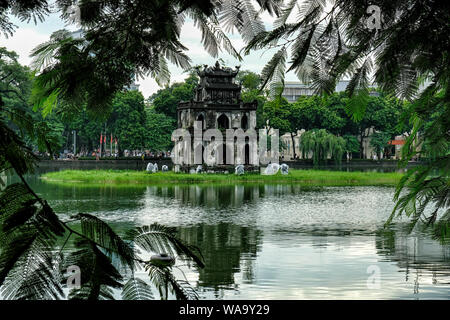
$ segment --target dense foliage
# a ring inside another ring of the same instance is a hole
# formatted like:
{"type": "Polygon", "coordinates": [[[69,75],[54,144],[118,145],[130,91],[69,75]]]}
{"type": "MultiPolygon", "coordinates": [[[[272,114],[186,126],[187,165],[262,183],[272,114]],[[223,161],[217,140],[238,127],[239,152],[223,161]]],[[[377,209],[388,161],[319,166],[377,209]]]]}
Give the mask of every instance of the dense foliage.
{"type": "Polygon", "coordinates": [[[272,30],[260,32],[248,42],[245,52],[260,49],[277,48],[276,52],[262,71],[263,85],[273,89],[284,83],[285,71],[295,71],[299,78],[305,82],[311,81],[318,93],[332,94],[338,80],[344,77],[351,77],[347,90],[350,99],[345,110],[357,120],[361,120],[369,111],[368,99],[371,85],[374,81],[383,92],[395,95],[411,102],[401,124],[408,120],[413,129],[403,150],[403,166],[414,157],[429,158],[429,163],[409,171],[407,176],[399,185],[395,198],[397,204],[392,215],[405,213],[413,218],[413,225],[420,220],[433,224],[441,212],[437,233],[448,237],[450,233],[450,185],[449,181],[450,157],[450,132],[449,128],[450,110],[449,68],[450,28],[450,10],[447,2],[435,0],[426,1],[416,0],[381,0],[365,3],[355,0],[337,0],[329,2],[319,0],[295,1],[285,1],[272,30]],[[434,205],[429,215],[425,209],[434,205]],[[291,59],[287,58],[290,49],[291,59]]]}
{"type": "MultiPolygon", "coordinates": [[[[450,11],[447,2],[435,0],[380,0],[369,3],[381,9],[380,27],[367,27],[371,12],[358,0],[335,0],[329,6],[322,0],[291,1],[256,1],[262,10],[256,10],[252,2],[247,0],[224,0],[220,1],[186,0],[150,1],[80,0],[77,21],[85,29],[82,38],[74,38],[70,32],[63,30],[54,33],[49,41],[33,51],[37,76],[32,82],[26,82],[27,70],[19,65],[15,55],[2,49],[0,71],[0,170],[13,168],[24,183],[9,186],[0,197],[0,290],[5,297],[26,299],[55,298],[62,296],[59,275],[53,267],[51,252],[58,251],[57,240],[67,235],[76,237],[77,250],[65,261],[76,262],[83,270],[82,288],[71,292],[71,298],[112,298],[110,287],[121,287],[123,281],[112,261],[118,261],[133,270],[136,262],[146,267],[158,288],[162,283],[171,285],[177,297],[188,297],[190,292],[177,285],[169,270],[156,268],[147,261],[135,260],[135,252],[104,223],[92,216],[80,214],[74,217],[83,230],[79,232],[57,217],[48,204],[31,190],[22,175],[33,169],[35,157],[25,140],[34,141],[52,153],[52,146],[58,143],[60,128],[30,112],[25,93],[33,87],[32,102],[48,116],[55,109],[63,118],[78,115],[84,111],[105,121],[114,104],[129,103],[136,124],[146,125],[144,109],[119,93],[137,76],[151,75],[160,83],[169,83],[167,60],[188,70],[190,61],[180,40],[180,31],[185,18],[191,18],[202,33],[202,43],[211,56],[217,56],[221,47],[236,57],[240,57],[222,30],[237,29],[247,45],[245,53],[255,49],[278,48],[261,73],[261,88],[269,87],[270,96],[279,95],[286,71],[294,70],[301,80],[312,82],[318,93],[332,94],[338,80],[346,75],[352,78],[347,88],[348,100],[342,109],[361,123],[358,129],[386,126],[378,131],[391,134],[407,122],[412,126],[411,134],[402,150],[404,163],[417,156],[427,159],[426,163],[408,171],[399,184],[395,196],[396,204],[389,222],[398,214],[404,213],[412,218],[412,228],[420,220],[435,226],[436,234],[443,240],[450,238],[450,152],[449,25],[450,11]],[[371,75],[383,92],[407,99],[409,103],[400,123],[391,123],[387,106],[369,98],[371,75]],[[277,16],[273,30],[266,31],[260,14],[266,12],[277,16]],[[289,19],[298,6],[300,10],[293,22],[289,19]],[[111,255],[117,255],[121,259],[111,260],[111,255]]],[[[137,244],[150,251],[160,248],[198,260],[191,250],[176,240],[171,230],[157,226],[132,231],[137,244]]],[[[8,16],[9,12],[24,20],[42,20],[49,11],[47,0],[18,1],[0,1],[0,31],[9,35],[15,30],[8,16]]],[[[266,103],[262,111],[273,125],[278,124],[283,131],[292,132],[304,119],[291,114],[282,98],[266,103]]],[[[342,130],[342,113],[331,108],[328,113],[318,104],[331,132],[342,130]]],[[[55,5],[67,22],[73,22],[68,10],[76,1],[56,0],[55,5]]],[[[138,292],[131,287],[142,282],[131,280],[125,287],[124,297],[138,297],[138,292]]],[[[306,116],[312,106],[301,101],[295,108],[304,109],[306,116]]],[[[164,111],[169,118],[173,116],[173,104],[165,104],[164,111]]],[[[133,127],[133,139],[140,139],[140,131],[133,127]]],[[[379,146],[386,141],[380,132],[379,146]]],[[[344,150],[339,148],[331,152],[336,155],[344,150]]],[[[142,145],[140,140],[129,144],[142,145]]],[[[324,137],[328,134],[320,130],[320,135],[324,137]]],[[[332,104],[340,106],[339,99],[332,104]]]]}
{"type": "Polygon", "coordinates": [[[312,156],[313,162],[315,166],[316,166],[322,162],[326,163],[328,158],[334,159],[338,164],[341,162],[345,149],[346,141],[343,137],[339,137],[332,134],[328,132],[324,129],[314,129],[304,133],[301,137],[301,150],[303,158],[307,158],[310,153],[312,156]]]}

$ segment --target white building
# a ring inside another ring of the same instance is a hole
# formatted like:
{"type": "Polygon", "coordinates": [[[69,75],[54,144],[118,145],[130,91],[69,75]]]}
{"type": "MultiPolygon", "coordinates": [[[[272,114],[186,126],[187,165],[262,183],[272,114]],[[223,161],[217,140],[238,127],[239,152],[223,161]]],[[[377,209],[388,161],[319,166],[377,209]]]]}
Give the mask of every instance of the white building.
{"type": "MultiPolygon", "coordinates": [[[[299,97],[304,96],[311,96],[315,94],[314,89],[311,84],[305,84],[298,82],[285,82],[285,86],[283,91],[281,95],[289,101],[287,102],[295,102],[299,97]]],[[[349,80],[341,80],[336,84],[335,92],[341,92],[345,91],[349,83],[349,80]]],[[[371,91],[370,95],[376,96],[379,94],[375,91],[371,91]]],[[[368,86],[371,88],[376,88],[376,86],[368,86]]]]}

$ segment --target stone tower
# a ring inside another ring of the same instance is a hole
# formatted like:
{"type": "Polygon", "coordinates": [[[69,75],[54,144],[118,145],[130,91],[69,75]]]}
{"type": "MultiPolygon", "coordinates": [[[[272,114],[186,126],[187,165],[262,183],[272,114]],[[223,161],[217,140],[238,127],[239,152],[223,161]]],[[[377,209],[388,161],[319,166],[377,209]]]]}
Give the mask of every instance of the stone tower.
{"type": "MultiPolygon", "coordinates": [[[[187,130],[192,138],[190,146],[192,151],[190,155],[183,152],[190,145],[185,142],[181,145],[181,139],[175,141],[176,158],[178,156],[179,164],[192,167],[200,164],[204,165],[206,161],[197,158],[194,162],[194,153],[197,148],[205,149],[212,140],[218,142],[214,136],[209,142],[194,136],[194,125],[200,125],[195,129],[201,129],[202,135],[209,129],[218,129],[222,134],[222,139],[223,144],[219,150],[220,155],[216,155],[215,166],[242,164],[249,165],[257,165],[256,147],[252,148],[245,146],[244,154],[239,158],[235,147],[236,137],[227,138],[226,129],[240,129],[244,132],[250,132],[255,131],[257,102],[244,103],[241,98],[241,85],[234,82],[240,67],[233,69],[220,66],[218,61],[213,68],[206,65],[202,68],[197,68],[197,73],[200,79],[199,83],[195,89],[193,99],[186,102],[180,102],[177,109],[178,128],[187,130]],[[227,161],[227,153],[233,155],[230,161],[227,161]]],[[[247,145],[249,140],[247,136],[245,141],[247,145]]],[[[213,156],[216,151],[212,151],[213,156]]]]}

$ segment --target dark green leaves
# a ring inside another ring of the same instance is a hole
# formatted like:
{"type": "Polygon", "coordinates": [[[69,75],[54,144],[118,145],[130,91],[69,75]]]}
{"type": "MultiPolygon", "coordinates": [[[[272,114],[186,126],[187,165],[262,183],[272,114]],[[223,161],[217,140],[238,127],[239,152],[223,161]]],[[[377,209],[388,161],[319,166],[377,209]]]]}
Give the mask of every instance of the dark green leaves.
{"type": "Polygon", "coordinates": [[[81,222],[81,229],[83,234],[97,244],[103,249],[105,249],[110,256],[117,255],[123,264],[128,266],[132,270],[134,270],[136,266],[134,251],[132,245],[125,242],[112,230],[110,226],[97,217],[87,214],[81,213],[73,217],[81,222]]]}
{"type": "Polygon", "coordinates": [[[191,286],[187,281],[175,279],[171,271],[171,268],[165,267],[159,267],[152,264],[148,262],[145,267],[149,274],[151,280],[158,290],[162,299],[167,299],[169,289],[175,295],[176,299],[181,300],[197,300],[199,297],[197,293],[191,286]]]}
{"type": "Polygon", "coordinates": [[[121,281],[122,277],[115,267],[111,264],[111,259],[104,254],[99,250],[94,242],[86,239],[79,238],[75,243],[75,245],[78,250],[71,253],[67,259],[66,266],[75,265],[79,267],[81,271],[81,287],[72,289],[69,295],[69,299],[84,300],[113,299],[111,288],[121,288],[122,286],[121,281]]]}
{"type": "Polygon", "coordinates": [[[198,249],[198,248],[191,246],[185,244],[176,237],[176,229],[174,228],[167,227],[157,224],[153,224],[148,226],[139,227],[129,232],[128,237],[134,241],[136,245],[150,252],[159,253],[166,253],[173,256],[179,256],[186,259],[191,259],[200,267],[204,267],[202,260],[201,254],[198,249]]]}
{"type": "Polygon", "coordinates": [[[1,224],[0,235],[0,289],[3,296],[8,299],[57,299],[63,295],[59,285],[58,274],[53,267],[53,256],[52,251],[56,244],[57,237],[63,235],[63,229],[52,209],[44,202],[39,202],[23,184],[13,184],[6,188],[0,197],[0,220],[1,224]]]}
{"type": "Polygon", "coordinates": [[[128,281],[124,286],[122,292],[122,300],[152,300],[154,299],[152,291],[150,286],[144,281],[138,278],[131,277],[128,281]]]}
{"type": "Polygon", "coordinates": [[[284,76],[286,64],[287,54],[286,48],[283,46],[272,58],[266,65],[263,69],[261,73],[262,80],[261,89],[269,85],[270,91],[271,96],[281,95],[282,89],[284,85],[284,76]]]}

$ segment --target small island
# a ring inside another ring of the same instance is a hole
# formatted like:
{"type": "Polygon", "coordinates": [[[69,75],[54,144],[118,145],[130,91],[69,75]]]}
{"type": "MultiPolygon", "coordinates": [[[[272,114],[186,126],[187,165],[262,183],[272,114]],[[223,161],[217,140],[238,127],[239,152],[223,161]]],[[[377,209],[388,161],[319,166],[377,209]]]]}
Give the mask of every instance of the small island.
{"type": "Polygon", "coordinates": [[[77,183],[81,184],[98,185],[123,185],[138,184],[142,185],[163,184],[169,184],[176,183],[180,184],[205,183],[213,184],[218,183],[222,184],[231,183],[256,183],[296,184],[307,186],[395,186],[401,179],[402,173],[394,172],[390,173],[370,172],[350,172],[318,170],[298,170],[292,169],[287,176],[280,173],[273,175],[264,175],[252,173],[247,173],[243,175],[227,174],[210,174],[206,173],[198,174],[191,174],[168,172],[159,172],[150,174],[144,171],[124,170],[65,170],[43,174],[41,178],[49,183],[72,184],[77,183]]]}

